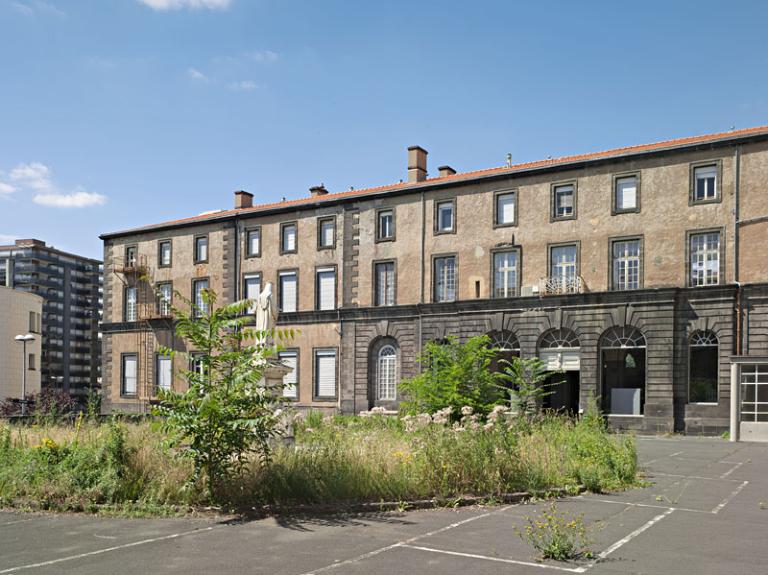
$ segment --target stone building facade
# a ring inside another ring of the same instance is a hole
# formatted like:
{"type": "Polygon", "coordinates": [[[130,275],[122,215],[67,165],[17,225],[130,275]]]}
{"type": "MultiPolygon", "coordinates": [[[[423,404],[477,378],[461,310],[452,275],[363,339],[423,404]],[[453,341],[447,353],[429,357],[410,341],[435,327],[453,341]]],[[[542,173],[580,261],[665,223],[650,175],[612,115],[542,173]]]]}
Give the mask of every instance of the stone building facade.
{"type": "Polygon", "coordinates": [[[442,166],[437,177],[427,177],[427,152],[417,146],[408,150],[408,180],[395,185],[336,193],[317,187],[305,198],[254,207],[251,194],[236,192],[235,209],[105,235],[103,384],[107,409],[145,410],[157,385],[182,385],[172,373],[182,365],[158,364],[157,345],[181,346],[154,293],[163,284],[194,300],[201,286],[214,290],[224,302],[253,296],[269,282],[275,286],[280,326],[298,328],[301,334],[282,358],[292,369],[287,393],[300,407],[355,412],[377,405],[397,406],[397,382],[418,372],[417,356],[427,342],[454,335],[462,339],[488,333],[506,354],[540,358],[563,373],[552,407],[577,411],[595,396],[614,426],[649,432],[711,433],[728,428],[731,356],[768,356],[768,280],[762,246],[768,238],[768,126],[464,173],[442,166]]]}

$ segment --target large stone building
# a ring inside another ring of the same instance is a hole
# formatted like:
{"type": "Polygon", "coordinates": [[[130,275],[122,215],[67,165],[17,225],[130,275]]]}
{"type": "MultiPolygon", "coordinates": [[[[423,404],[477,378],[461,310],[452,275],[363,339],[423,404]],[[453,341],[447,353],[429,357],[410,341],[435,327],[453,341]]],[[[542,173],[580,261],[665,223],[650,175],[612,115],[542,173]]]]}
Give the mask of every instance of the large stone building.
{"type": "Polygon", "coordinates": [[[101,348],[98,329],[101,310],[101,262],[59,250],[37,239],[22,239],[9,246],[0,246],[0,285],[39,295],[44,299],[42,322],[42,352],[39,369],[42,386],[64,390],[77,399],[84,401],[88,390],[98,387],[100,378],[101,348]]]}
{"type": "Polygon", "coordinates": [[[539,356],[566,379],[550,400],[551,406],[577,410],[595,396],[614,426],[647,431],[714,432],[728,428],[731,356],[755,357],[744,364],[742,418],[755,422],[768,419],[768,371],[758,361],[768,354],[768,278],[764,248],[768,235],[768,126],[463,173],[443,165],[436,177],[427,177],[427,152],[419,147],[408,148],[408,181],[388,186],[329,194],[321,185],[304,198],[253,207],[250,193],[236,192],[234,209],[105,235],[104,357],[104,397],[107,408],[135,411],[145,410],[158,385],[180,385],[170,361],[155,354],[158,345],[182,346],[173,338],[162,295],[177,291],[195,301],[201,289],[211,288],[226,302],[254,296],[268,281],[276,287],[280,327],[297,327],[302,333],[282,358],[292,369],[285,393],[301,406],[349,412],[398,404],[398,381],[418,373],[417,355],[426,342],[453,334],[462,339],[488,333],[508,355],[539,356]]]}
{"type": "Polygon", "coordinates": [[[0,360],[0,399],[21,399],[23,388],[27,396],[39,393],[41,385],[41,321],[43,300],[40,296],[0,286],[0,360]],[[17,336],[31,336],[26,345],[16,340],[17,336]],[[24,375],[26,370],[26,382],[24,375]]]}

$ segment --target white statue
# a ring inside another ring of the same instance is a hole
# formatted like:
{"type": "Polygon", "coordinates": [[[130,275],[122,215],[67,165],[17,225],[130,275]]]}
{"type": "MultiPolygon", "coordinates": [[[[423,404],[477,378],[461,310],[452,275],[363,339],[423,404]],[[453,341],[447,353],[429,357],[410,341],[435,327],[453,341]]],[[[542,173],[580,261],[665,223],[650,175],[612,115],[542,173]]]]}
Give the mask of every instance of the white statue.
{"type": "Polygon", "coordinates": [[[265,332],[272,329],[277,319],[273,300],[272,283],[269,281],[259,295],[255,303],[256,312],[255,317],[255,329],[260,332],[265,332]]]}

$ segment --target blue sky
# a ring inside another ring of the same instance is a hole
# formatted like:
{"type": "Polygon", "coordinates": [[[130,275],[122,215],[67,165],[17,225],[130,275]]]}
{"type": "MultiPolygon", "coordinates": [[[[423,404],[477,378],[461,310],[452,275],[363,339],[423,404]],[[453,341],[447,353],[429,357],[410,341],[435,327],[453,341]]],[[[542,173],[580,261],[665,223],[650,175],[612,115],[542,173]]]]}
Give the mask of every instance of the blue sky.
{"type": "Polygon", "coordinates": [[[37,237],[59,247],[94,257],[102,255],[98,234],[232,206],[232,190],[247,189],[261,202],[306,195],[309,187],[322,182],[332,191],[392,183],[406,176],[406,147],[417,143],[429,150],[430,173],[444,163],[462,171],[502,165],[509,151],[516,162],[768,123],[768,40],[763,27],[768,19],[768,2],[655,2],[369,1],[329,0],[0,0],[0,242],[15,237],[37,237]]]}

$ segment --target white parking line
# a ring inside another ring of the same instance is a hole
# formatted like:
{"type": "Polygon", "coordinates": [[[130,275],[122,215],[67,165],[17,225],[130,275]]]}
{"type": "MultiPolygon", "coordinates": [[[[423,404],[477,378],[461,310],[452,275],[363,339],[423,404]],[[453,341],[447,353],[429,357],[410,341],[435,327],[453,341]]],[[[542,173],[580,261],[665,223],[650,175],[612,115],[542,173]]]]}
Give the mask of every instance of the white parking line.
{"type": "Polygon", "coordinates": [[[716,514],[724,508],[734,497],[740,493],[749,482],[747,481],[743,481],[740,486],[736,488],[733,492],[712,510],[712,513],[716,514]]]}
{"type": "Polygon", "coordinates": [[[0,570],[0,575],[19,572],[19,571],[49,566],[82,558],[99,555],[114,551],[138,546],[151,543],[173,539],[197,533],[210,531],[215,527],[209,527],[158,537],[143,540],[125,544],[83,553],[59,558],[47,561],[19,566],[0,570]]]}
{"type": "Polygon", "coordinates": [[[589,568],[593,566],[610,555],[621,547],[635,538],[674,512],[674,509],[668,509],[647,522],[643,525],[615,543],[602,552],[598,554],[597,559],[584,569],[589,568]]]}
{"type": "Polygon", "coordinates": [[[653,476],[671,477],[675,477],[683,479],[691,479],[713,481],[725,481],[739,483],[741,482],[741,480],[719,477],[690,476],[686,475],[665,473],[657,472],[651,472],[650,475],[653,476]]]}
{"type": "MultiPolygon", "coordinates": [[[[720,476],[720,479],[725,479],[729,475],[735,471],[737,469],[743,465],[743,461],[739,463],[735,463],[733,468],[732,468],[728,471],[724,473],[720,476]]],[[[728,462],[722,462],[725,463],[730,463],[728,462]]]]}
{"type": "Polygon", "coordinates": [[[0,527],[4,527],[5,526],[28,522],[40,518],[38,517],[30,517],[32,518],[28,518],[11,521],[2,523],[0,523],[0,527]]]}
{"type": "Polygon", "coordinates": [[[713,512],[711,511],[702,510],[687,508],[683,508],[674,506],[658,505],[639,503],[632,503],[628,502],[599,499],[593,499],[585,499],[583,500],[589,502],[591,501],[635,507],[658,509],[662,509],[688,512],[710,514],[713,512]]]}
{"type": "Polygon", "coordinates": [[[435,553],[497,562],[511,564],[556,570],[574,573],[583,573],[586,567],[578,567],[570,568],[553,565],[502,558],[469,553],[458,552],[415,545],[404,544],[397,547],[399,547],[435,553]]]}

